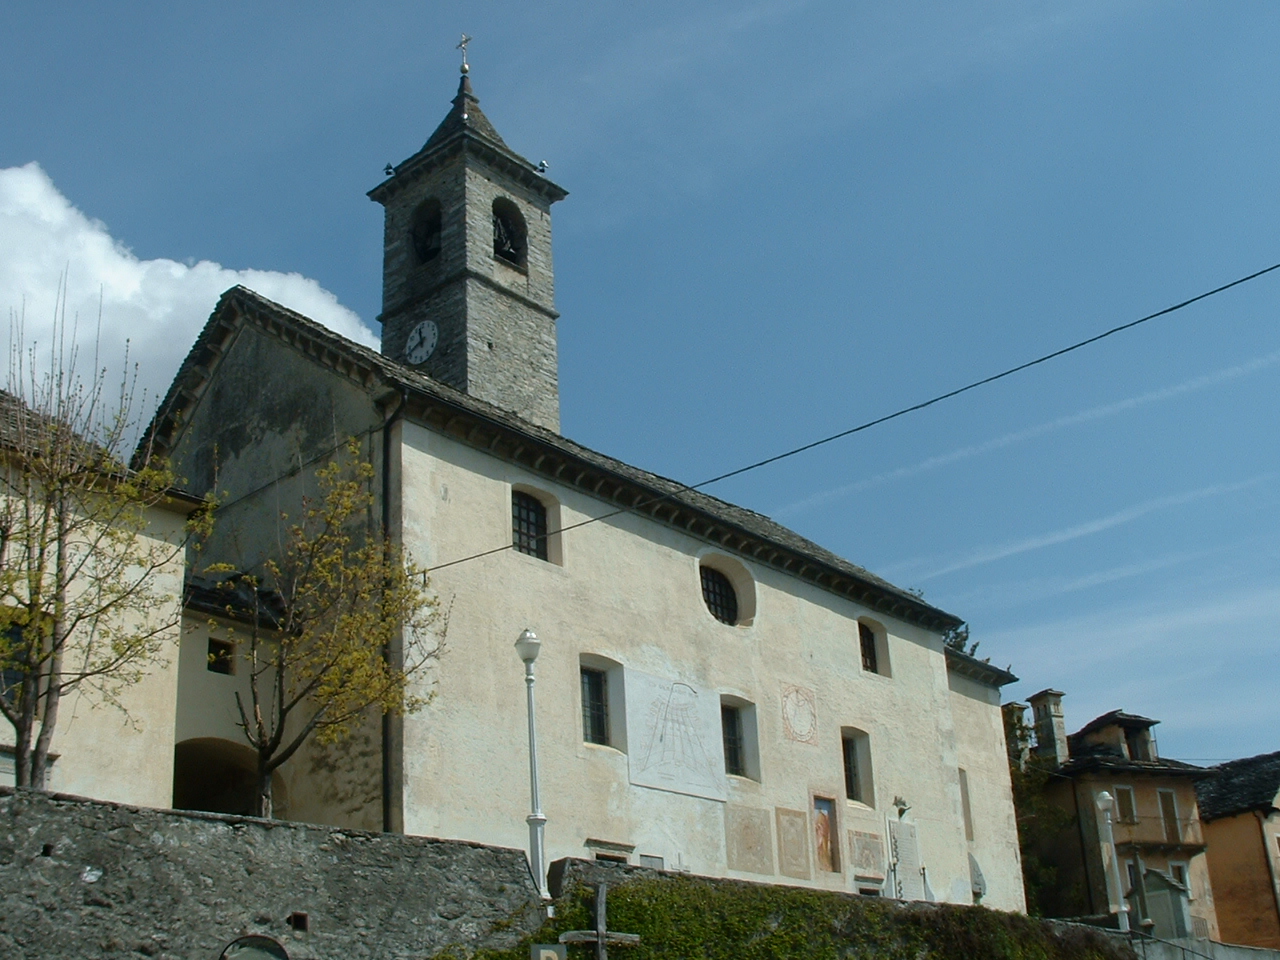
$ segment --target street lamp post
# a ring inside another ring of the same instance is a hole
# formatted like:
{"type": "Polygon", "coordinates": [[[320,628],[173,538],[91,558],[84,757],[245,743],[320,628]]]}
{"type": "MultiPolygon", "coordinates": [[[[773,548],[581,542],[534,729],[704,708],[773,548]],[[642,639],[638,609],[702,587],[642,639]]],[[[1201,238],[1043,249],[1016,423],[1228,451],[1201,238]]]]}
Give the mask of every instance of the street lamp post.
{"type": "Polygon", "coordinates": [[[1110,853],[1110,867],[1108,873],[1109,887],[1113,884],[1118,900],[1118,924],[1121,932],[1129,933],[1129,906],[1124,894],[1112,823],[1112,818],[1115,802],[1110,793],[1104,790],[1097,795],[1095,802],[1100,816],[1099,831],[1100,839],[1110,853]]]}
{"type": "Polygon", "coordinates": [[[550,899],[546,883],[544,840],[546,818],[540,807],[534,691],[534,664],[540,651],[541,643],[532,630],[526,629],[521,634],[515,644],[517,654],[524,663],[527,699],[531,795],[531,812],[526,819],[529,827],[530,843],[530,862],[539,893],[544,901],[550,899]]]}

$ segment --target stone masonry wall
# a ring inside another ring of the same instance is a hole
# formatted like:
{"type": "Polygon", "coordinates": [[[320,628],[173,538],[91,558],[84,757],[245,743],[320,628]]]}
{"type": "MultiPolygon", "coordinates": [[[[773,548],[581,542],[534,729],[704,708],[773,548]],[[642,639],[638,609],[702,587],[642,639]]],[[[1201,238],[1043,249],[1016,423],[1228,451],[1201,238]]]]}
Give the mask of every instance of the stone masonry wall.
{"type": "Polygon", "coordinates": [[[226,816],[145,809],[0,787],[0,954],[9,960],[153,957],[162,960],[215,960],[226,944],[242,934],[265,934],[284,944],[292,960],[426,958],[453,944],[506,950],[541,922],[539,901],[522,851],[471,844],[226,816]],[[308,932],[292,930],[287,919],[295,912],[306,913],[308,932]]]}

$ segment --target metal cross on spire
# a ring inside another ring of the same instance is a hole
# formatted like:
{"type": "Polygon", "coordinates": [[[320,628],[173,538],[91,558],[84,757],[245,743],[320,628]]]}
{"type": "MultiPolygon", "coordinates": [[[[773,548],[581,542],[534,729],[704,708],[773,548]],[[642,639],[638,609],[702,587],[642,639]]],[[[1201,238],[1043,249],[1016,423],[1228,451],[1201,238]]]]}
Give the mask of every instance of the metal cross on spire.
{"type": "Polygon", "coordinates": [[[467,59],[467,46],[473,38],[462,32],[460,43],[455,47],[461,51],[462,60],[460,69],[461,73],[465,74],[469,72],[469,65],[467,59]]]}

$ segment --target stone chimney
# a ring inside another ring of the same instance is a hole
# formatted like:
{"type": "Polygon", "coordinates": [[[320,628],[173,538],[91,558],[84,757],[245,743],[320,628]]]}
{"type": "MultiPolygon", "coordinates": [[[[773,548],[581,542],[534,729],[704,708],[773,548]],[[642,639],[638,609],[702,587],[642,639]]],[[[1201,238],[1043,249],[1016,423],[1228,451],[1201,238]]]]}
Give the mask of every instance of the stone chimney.
{"type": "Polygon", "coordinates": [[[1033,711],[1033,722],[1035,734],[1035,752],[1038,757],[1050,760],[1056,765],[1062,765],[1068,758],[1068,744],[1062,705],[1063,692],[1052,689],[1046,689],[1027,698],[1033,711]]]}

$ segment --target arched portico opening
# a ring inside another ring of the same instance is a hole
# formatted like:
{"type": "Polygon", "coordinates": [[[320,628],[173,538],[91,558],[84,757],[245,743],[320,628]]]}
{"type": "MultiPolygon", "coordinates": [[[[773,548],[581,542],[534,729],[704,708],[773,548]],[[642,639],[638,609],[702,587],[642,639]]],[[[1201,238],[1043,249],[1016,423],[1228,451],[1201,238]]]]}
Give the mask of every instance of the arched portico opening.
{"type": "MultiPolygon", "coordinates": [[[[257,756],[248,746],[220,738],[206,737],[186,740],[175,746],[173,793],[173,809],[245,815],[252,813],[257,773],[257,756]]],[[[285,788],[278,773],[272,773],[273,812],[278,818],[286,808],[285,788]]]]}

